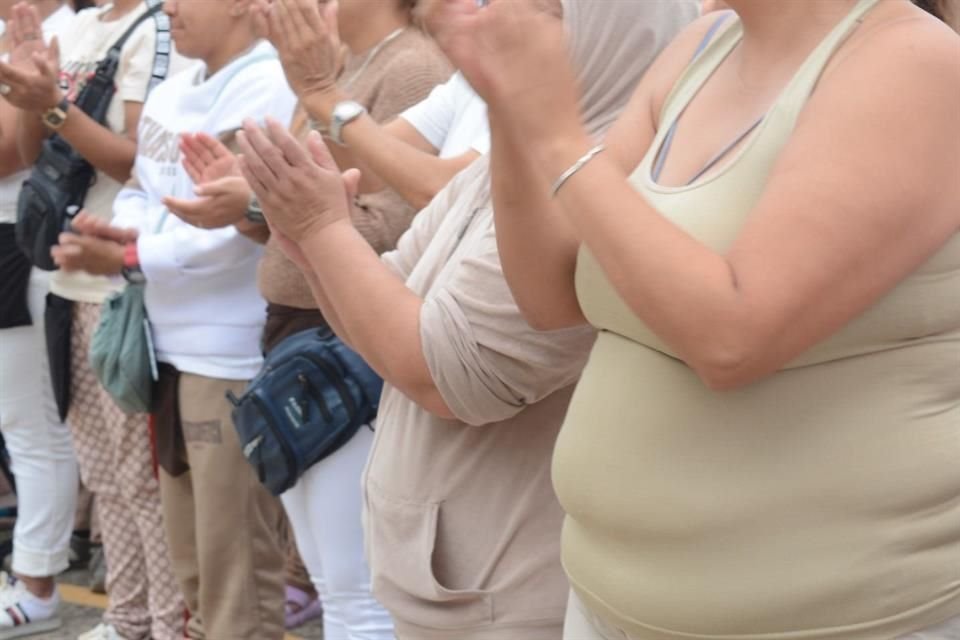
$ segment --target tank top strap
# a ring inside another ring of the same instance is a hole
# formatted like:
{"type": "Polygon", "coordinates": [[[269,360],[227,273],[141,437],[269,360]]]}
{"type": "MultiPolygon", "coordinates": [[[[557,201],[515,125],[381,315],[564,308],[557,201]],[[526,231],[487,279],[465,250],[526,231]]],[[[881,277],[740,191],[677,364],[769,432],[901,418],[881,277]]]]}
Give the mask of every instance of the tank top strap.
{"type": "Polygon", "coordinates": [[[792,106],[799,113],[815,89],[823,72],[836,52],[853,32],[869,11],[877,5],[880,0],[859,0],[850,12],[826,37],[806,60],[781,95],[778,102],[782,106],[792,106]]]}
{"type": "Polygon", "coordinates": [[[662,133],[687,106],[723,61],[738,44],[743,35],[741,22],[734,12],[728,11],[725,15],[721,15],[708,31],[695,52],[690,63],[678,79],[664,101],[660,115],[659,128],[662,133]]]}

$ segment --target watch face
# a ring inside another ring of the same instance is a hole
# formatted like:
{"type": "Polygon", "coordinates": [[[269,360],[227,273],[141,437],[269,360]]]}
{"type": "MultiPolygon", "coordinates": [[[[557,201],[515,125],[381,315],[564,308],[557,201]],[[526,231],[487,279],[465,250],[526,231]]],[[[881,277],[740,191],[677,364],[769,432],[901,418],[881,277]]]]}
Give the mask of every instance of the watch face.
{"type": "Polygon", "coordinates": [[[340,121],[345,122],[353,119],[360,115],[364,111],[364,107],[358,103],[350,101],[338,104],[333,114],[334,118],[340,121]]]}
{"type": "Polygon", "coordinates": [[[50,127],[55,128],[62,126],[66,119],[66,114],[59,109],[46,113],[43,118],[44,122],[50,127]]]}

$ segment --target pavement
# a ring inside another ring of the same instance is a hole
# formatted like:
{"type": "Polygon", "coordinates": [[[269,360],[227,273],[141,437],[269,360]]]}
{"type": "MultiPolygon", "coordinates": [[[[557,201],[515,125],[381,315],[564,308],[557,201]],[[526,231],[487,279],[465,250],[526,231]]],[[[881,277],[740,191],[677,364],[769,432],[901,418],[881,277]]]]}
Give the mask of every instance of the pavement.
{"type": "MultiPolygon", "coordinates": [[[[27,640],[75,640],[81,634],[94,628],[100,623],[103,610],[107,604],[106,596],[90,592],[87,586],[90,580],[89,572],[85,569],[77,569],[66,572],[58,577],[62,601],[61,614],[63,626],[55,632],[26,636],[27,640]]],[[[0,559],[9,552],[14,521],[8,512],[17,502],[2,473],[0,473],[0,559]]],[[[322,626],[317,620],[287,635],[284,640],[323,640],[322,626]]],[[[242,640],[212,638],[208,640],[242,640]]]]}
{"type": "MultiPolygon", "coordinates": [[[[50,633],[28,636],[28,640],[76,640],[79,634],[89,631],[98,624],[107,600],[105,596],[91,593],[85,586],[90,578],[84,569],[65,573],[58,579],[61,583],[61,596],[63,600],[61,615],[63,626],[58,630],[50,633]]],[[[285,640],[322,640],[322,626],[315,622],[295,630],[294,634],[288,634],[285,640]]]]}

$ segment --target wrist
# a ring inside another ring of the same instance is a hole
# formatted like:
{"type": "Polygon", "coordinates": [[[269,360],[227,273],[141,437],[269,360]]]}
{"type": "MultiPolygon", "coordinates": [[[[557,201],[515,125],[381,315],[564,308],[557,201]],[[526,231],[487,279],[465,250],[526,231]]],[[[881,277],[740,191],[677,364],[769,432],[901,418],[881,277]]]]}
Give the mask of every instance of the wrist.
{"type": "Polygon", "coordinates": [[[46,128],[52,131],[59,131],[65,124],[67,120],[69,111],[71,110],[71,103],[63,97],[63,93],[59,92],[60,99],[51,106],[39,112],[40,119],[46,128]]]}
{"type": "Polygon", "coordinates": [[[137,242],[133,241],[122,245],[121,264],[122,267],[131,268],[138,268],[140,265],[137,242]]]}
{"type": "Polygon", "coordinates": [[[305,252],[308,246],[314,251],[322,251],[322,247],[332,242],[337,242],[337,238],[342,238],[343,234],[353,230],[352,222],[348,218],[340,218],[330,221],[317,221],[297,235],[295,241],[305,252]]]}
{"type": "Polygon", "coordinates": [[[595,146],[594,141],[582,131],[559,135],[554,138],[546,138],[532,144],[533,157],[537,160],[537,164],[542,167],[549,184],[553,184],[561,175],[595,146]]]}
{"type": "Polygon", "coordinates": [[[145,279],[140,265],[137,242],[133,241],[122,245],[118,245],[120,252],[120,267],[118,271],[128,283],[135,284],[143,283],[145,279]]]}
{"type": "Polygon", "coordinates": [[[59,85],[55,85],[54,91],[51,96],[51,102],[46,110],[50,110],[61,106],[66,97],[65,93],[62,90],[59,85]]]}
{"type": "Polygon", "coordinates": [[[344,92],[334,85],[328,89],[310,92],[305,95],[300,99],[310,118],[325,125],[323,126],[329,127],[331,121],[334,108],[338,103],[350,99],[349,95],[344,92]]]}

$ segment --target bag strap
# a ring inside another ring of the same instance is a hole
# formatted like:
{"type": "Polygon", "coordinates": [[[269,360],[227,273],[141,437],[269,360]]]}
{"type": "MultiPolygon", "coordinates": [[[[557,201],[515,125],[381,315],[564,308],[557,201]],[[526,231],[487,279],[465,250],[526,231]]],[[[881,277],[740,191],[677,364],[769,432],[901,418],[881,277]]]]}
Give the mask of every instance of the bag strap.
{"type": "MultiPolygon", "coordinates": [[[[157,22],[158,32],[158,44],[161,24],[161,20],[156,20],[160,14],[167,19],[162,21],[165,28],[167,48],[166,55],[169,59],[169,44],[170,40],[169,19],[162,11],[162,0],[145,0],[148,6],[147,10],[136,19],[133,23],[121,36],[108,51],[105,57],[97,66],[96,74],[111,80],[116,76],[119,65],[122,49],[140,25],[152,16],[157,22]]],[[[156,63],[154,70],[156,72],[156,63]]]]}
{"type": "Polygon", "coordinates": [[[148,8],[124,33],[109,50],[104,59],[99,62],[92,76],[75,100],[75,105],[100,124],[104,124],[112,97],[115,91],[114,79],[119,67],[122,49],[139,26],[149,18],[153,18],[156,25],[156,40],[154,60],[150,81],[147,88],[147,94],[168,75],[172,50],[169,18],[162,10],[162,0],[145,0],[148,8]]]}

